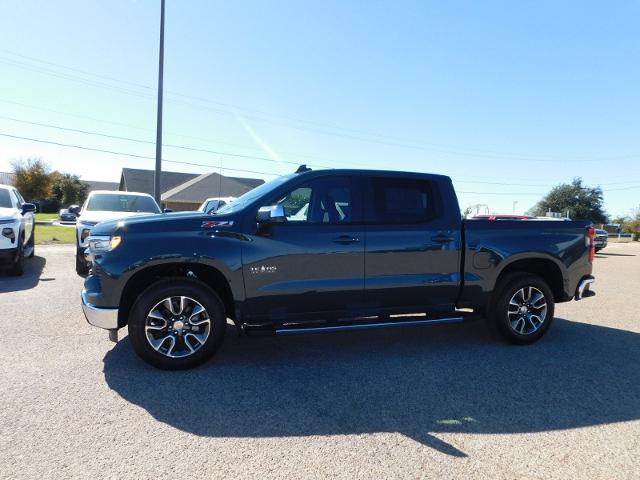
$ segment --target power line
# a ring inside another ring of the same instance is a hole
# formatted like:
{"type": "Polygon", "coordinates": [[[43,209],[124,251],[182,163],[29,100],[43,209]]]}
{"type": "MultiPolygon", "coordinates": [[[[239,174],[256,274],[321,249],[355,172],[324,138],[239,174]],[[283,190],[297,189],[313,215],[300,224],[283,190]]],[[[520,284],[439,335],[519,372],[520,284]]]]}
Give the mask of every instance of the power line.
{"type": "MultiPolygon", "coordinates": [[[[97,152],[140,159],[151,160],[155,159],[155,157],[111,150],[59,142],[54,141],[16,135],[0,132],[0,136],[16,139],[30,141],[64,147],[97,152]]],[[[165,162],[169,163],[203,167],[223,170],[271,176],[278,176],[275,173],[245,169],[224,167],[218,165],[202,163],[163,159],[165,162]]],[[[540,192],[490,192],[462,191],[458,190],[457,193],[465,194],[488,195],[498,195],[527,196],[532,195],[541,196],[547,194],[540,192]]],[[[639,186],[626,187],[606,190],[609,191],[626,190],[640,188],[640,184],[639,186]]]]}
{"type": "Polygon", "coordinates": [[[34,66],[11,60],[8,60],[0,58],[0,63],[2,63],[38,73],[40,73],[90,86],[111,90],[126,94],[148,99],[152,99],[152,96],[122,87],[111,85],[96,81],[79,77],[69,74],[51,71],[38,66],[34,66]]]}
{"type": "Polygon", "coordinates": [[[41,63],[76,72],[88,76],[121,83],[153,91],[153,87],[143,84],[120,79],[113,77],[94,73],[84,70],[41,59],[4,49],[3,48],[0,52],[35,62],[41,63]]]}
{"type": "MultiPolygon", "coordinates": [[[[477,153],[467,150],[445,148],[434,144],[427,145],[405,143],[400,141],[377,140],[360,136],[343,133],[351,129],[343,127],[324,125],[336,129],[343,130],[343,132],[334,132],[287,124],[254,116],[245,116],[253,120],[285,126],[289,128],[373,143],[383,144],[388,146],[422,150],[475,158],[489,158],[507,160],[519,160],[533,162],[600,162],[620,159],[639,158],[639,154],[621,155],[608,157],[575,159],[543,157],[538,157],[518,154],[492,153],[480,153],[483,151],[475,149],[477,153]]],[[[102,88],[115,89],[121,93],[130,94],[145,98],[153,98],[147,95],[124,88],[88,80],[57,72],[46,71],[25,63],[9,60],[13,65],[70,80],[79,81],[88,85],[102,88]]],[[[151,88],[144,85],[86,72],[79,69],[41,60],[5,50],[9,54],[26,58],[32,61],[44,63],[71,70],[81,72],[85,75],[89,75],[135,85],[140,88],[151,88]]],[[[208,99],[170,92],[178,96],[203,100],[207,102],[231,107],[240,110],[259,112],[267,116],[279,117],[256,109],[251,109],[244,107],[239,107],[208,99]]],[[[227,115],[235,113],[188,102],[182,102],[170,99],[171,102],[227,115]]],[[[379,134],[357,131],[366,135],[382,138],[389,138],[379,134]]],[[[295,122],[323,125],[317,122],[296,119],[295,122]]]]}
{"type": "MultiPolygon", "coordinates": [[[[0,116],[0,119],[31,125],[87,135],[132,142],[149,145],[154,145],[152,141],[114,135],[98,132],[65,127],[44,123],[29,121],[6,116],[0,116]]],[[[258,156],[238,154],[175,144],[162,144],[166,147],[230,157],[265,161],[295,165],[299,165],[300,162],[281,160],[276,160],[271,158],[258,156]]],[[[494,182],[462,180],[452,179],[456,183],[467,183],[493,185],[510,186],[540,187],[547,185],[503,182],[494,182]]],[[[636,186],[627,186],[627,187],[615,189],[607,189],[607,191],[626,190],[636,188],[636,186]]],[[[631,180],[626,182],[612,182],[613,185],[633,183],[637,180],[631,180]]],[[[313,166],[324,168],[334,168],[331,166],[323,165],[314,163],[313,166]]],[[[468,192],[460,191],[460,193],[481,194],[484,192],[468,192]]],[[[493,193],[485,192],[488,194],[500,194],[497,192],[493,193]]],[[[523,192],[523,194],[535,194],[528,192],[523,192]]],[[[104,152],[107,153],[113,152],[109,150],[104,152]]],[[[202,166],[213,166],[211,165],[199,165],[202,166]]],[[[504,193],[506,196],[510,193],[504,193]]],[[[606,184],[598,184],[601,186],[606,184]]]]}
{"type": "MultiPolygon", "coordinates": [[[[16,139],[30,141],[64,147],[110,154],[115,155],[135,158],[149,160],[155,160],[155,157],[111,150],[66,143],[21,136],[0,132],[0,136],[16,139]]],[[[272,176],[278,176],[275,173],[243,169],[223,167],[219,165],[208,164],[164,159],[163,157],[163,161],[170,163],[204,167],[224,170],[258,174],[272,176]]]]}
{"type": "MultiPolygon", "coordinates": [[[[46,108],[12,100],[0,99],[0,102],[11,104],[31,109],[48,112],[80,119],[93,121],[121,127],[129,128],[144,131],[154,132],[154,129],[142,127],[125,123],[112,121],[84,115],[80,115],[55,109],[46,108]]],[[[237,143],[219,140],[213,140],[210,138],[206,138],[169,131],[163,132],[168,135],[195,140],[210,144],[214,144],[227,145],[250,150],[262,150],[259,148],[237,143]]],[[[324,161],[318,157],[306,154],[285,151],[280,153],[287,155],[324,161]]]]}
{"type": "MultiPolygon", "coordinates": [[[[0,116],[0,119],[26,124],[76,133],[126,141],[151,145],[155,145],[155,142],[127,137],[119,136],[92,131],[63,127],[56,125],[42,123],[23,120],[11,117],[4,116],[0,116]]],[[[296,165],[300,165],[300,162],[296,162],[281,160],[277,160],[265,157],[230,153],[175,144],[162,143],[163,147],[173,148],[232,157],[258,160],[296,165]]],[[[324,168],[332,168],[324,165],[313,164],[324,168]]]]}

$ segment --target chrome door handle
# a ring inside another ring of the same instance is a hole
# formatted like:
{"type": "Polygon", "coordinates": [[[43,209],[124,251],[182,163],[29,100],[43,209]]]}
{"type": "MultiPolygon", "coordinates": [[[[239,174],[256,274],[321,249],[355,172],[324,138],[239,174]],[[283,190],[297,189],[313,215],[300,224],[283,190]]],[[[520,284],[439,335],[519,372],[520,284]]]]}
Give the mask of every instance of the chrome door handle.
{"type": "Polygon", "coordinates": [[[455,237],[450,235],[440,234],[438,234],[431,237],[431,240],[435,242],[442,243],[447,243],[455,240],[455,237]]]}
{"type": "Polygon", "coordinates": [[[343,235],[333,239],[333,242],[343,244],[347,244],[356,243],[360,242],[359,238],[348,236],[350,235],[343,235]]]}

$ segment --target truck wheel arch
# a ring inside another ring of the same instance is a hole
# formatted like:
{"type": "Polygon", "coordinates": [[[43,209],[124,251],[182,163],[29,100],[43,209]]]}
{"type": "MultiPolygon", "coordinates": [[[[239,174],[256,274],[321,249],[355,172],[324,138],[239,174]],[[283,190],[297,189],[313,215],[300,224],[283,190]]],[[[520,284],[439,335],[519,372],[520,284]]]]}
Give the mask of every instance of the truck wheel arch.
{"type": "Polygon", "coordinates": [[[549,286],[556,302],[561,302],[565,300],[567,296],[564,287],[564,279],[561,267],[553,260],[549,258],[535,257],[537,258],[525,258],[514,260],[503,267],[496,279],[495,285],[499,284],[503,278],[510,274],[519,272],[535,274],[543,279],[549,286]]]}
{"type": "Polygon", "coordinates": [[[126,283],[122,291],[118,315],[118,327],[121,328],[127,325],[129,313],[138,296],[153,283],[169,277],[183,277],[188,278],[189,272],[217,293],[224,305],[227,317],[236,321],[236,314],[235,303],[229,280],[221,271],[211,266],[199,263],[168,263],[147,267],[135,273],[126,283]]]}

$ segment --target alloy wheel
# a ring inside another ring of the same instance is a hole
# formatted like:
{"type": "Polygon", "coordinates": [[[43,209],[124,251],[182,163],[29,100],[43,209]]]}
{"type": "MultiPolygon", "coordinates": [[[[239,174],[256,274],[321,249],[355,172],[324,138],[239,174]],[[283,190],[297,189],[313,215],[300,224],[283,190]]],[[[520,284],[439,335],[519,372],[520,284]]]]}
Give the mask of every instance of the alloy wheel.
{"type": "Polygon", "coordinates": [[[209,337],[211,329],[211,319],[203,305],[193,298],[185,296],[173,296],[165,298],[159,302],[148,312],[145,324],[145,333],[148,342],[155,351],[169,358],[180,358],[192,355],[201,349],[209,337]]]}
{"type": "Polygon", "coordinates": [[[547,316],[547,303],[544,293],[537,288],[532,286],[527,286],[516,291],[509,301],[507,315],[512,330],[520,335],[530,335],[538,331],[545,321],[547,316]]]}

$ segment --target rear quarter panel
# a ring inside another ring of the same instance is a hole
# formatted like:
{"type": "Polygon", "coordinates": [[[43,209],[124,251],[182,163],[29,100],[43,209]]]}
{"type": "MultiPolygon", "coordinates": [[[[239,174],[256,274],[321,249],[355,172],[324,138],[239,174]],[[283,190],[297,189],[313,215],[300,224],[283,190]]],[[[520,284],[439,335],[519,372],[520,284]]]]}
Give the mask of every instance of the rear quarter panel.
{"type": "Polygon", "coordinates": [[[510,265],[519,260],[536,259],[544,259],[553,262],[562,274],[565,299],[572,297],[581,278],[591,273],[592,266],[588,261],[588,247],[586,243],[586,229],[590,222],[584,221],[561,222],[553,221],[498,221],[468,220],[464,223],[465,236],[464,275],[464,285],[458,305],[464,307],[483,306],[489,300],[500,274],[510,265]]]}

